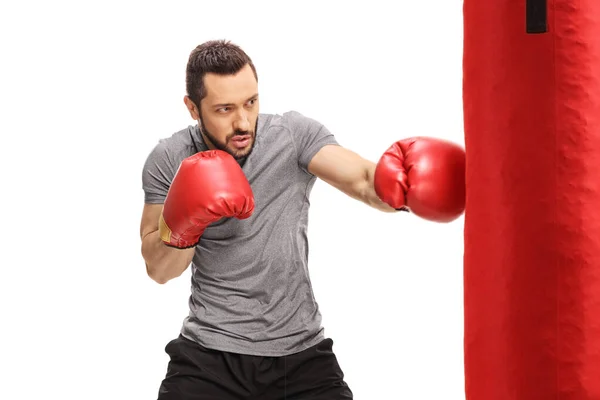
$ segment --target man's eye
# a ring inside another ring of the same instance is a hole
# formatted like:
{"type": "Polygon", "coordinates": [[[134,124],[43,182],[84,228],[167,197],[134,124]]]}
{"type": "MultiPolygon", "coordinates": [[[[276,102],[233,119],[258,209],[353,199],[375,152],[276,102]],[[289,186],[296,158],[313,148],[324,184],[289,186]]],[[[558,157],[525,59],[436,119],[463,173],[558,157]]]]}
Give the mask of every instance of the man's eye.
{"type": "Polygon", "coordinates": [[[217,108],[217,112],[221,113],[225,113],[225,112],[229,111],[230,108],[228,107],[223,107],[218,109],[217,108]]]}

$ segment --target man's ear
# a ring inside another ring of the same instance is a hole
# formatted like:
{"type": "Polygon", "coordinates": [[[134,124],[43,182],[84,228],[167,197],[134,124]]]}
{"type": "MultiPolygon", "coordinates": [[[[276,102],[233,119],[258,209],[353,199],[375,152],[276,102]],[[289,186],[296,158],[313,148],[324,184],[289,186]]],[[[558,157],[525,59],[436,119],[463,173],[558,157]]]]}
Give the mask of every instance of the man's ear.
{"type": "Polygon", "coordinates": [[[198,106],[192,101],[190,97],[186,95],[185,97],[184,95],[184,102],[189,112],[192,119],[196,121],[200,119],[200,114],[198,106]]]}

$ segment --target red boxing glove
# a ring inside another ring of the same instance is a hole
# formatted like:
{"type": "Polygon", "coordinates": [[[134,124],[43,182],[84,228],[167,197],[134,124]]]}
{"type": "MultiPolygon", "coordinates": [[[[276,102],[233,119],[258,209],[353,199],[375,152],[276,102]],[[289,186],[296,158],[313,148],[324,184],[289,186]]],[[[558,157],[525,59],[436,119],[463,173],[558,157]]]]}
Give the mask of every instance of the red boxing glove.
{"type": "Polygon", "coordinates": [[[463,148],[454,143],[441,139],[425,137],[413,137],[396,142],[383,154],[377,165],[374,178],[375,191],[381,200],[398,210],[407,210],[422,218],[436,222],[451,222],[463,214],[465,207],[465,152],[463,148]]]}
{"type": "Polygon", "coordinates": [[[195,246],[208,225],[224,217],[235,217],[239,219],[245,219],[251,216],[254,210],[254,198],[250,185],[237,161],[229,154],[220,150],[211,150],[198,153],[183,160],[173,180],[167,195],[159,222],[159,235],[165,244],[179,248],[187,248],[195,246]]]}

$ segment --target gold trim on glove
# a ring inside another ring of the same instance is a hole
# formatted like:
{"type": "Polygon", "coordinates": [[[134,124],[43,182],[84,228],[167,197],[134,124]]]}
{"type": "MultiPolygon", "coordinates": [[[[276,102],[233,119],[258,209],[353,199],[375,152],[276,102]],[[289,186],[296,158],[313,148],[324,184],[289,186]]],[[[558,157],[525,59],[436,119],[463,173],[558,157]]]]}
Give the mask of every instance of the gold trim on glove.
{"type": "Polygon", "coordinates": [[[161,212],[159,219],[159,235],[161,239],[162,240],[167,243],[170,243],[171,239],[171,233],[172,233],[170,229],[164,220],[163,215],[161,212]]]}

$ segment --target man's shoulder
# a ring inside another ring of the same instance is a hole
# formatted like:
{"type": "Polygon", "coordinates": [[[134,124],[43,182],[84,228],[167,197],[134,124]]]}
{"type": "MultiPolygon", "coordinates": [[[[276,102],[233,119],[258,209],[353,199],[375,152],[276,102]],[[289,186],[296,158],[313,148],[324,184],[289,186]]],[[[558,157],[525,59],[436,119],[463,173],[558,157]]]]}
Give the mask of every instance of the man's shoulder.
{"type": "Polygon", "coordinates": [[[203,149],[204,145],[200,138],[200,135],[197,126],[192,125],[174,132],[170,135],[159,138],[155,146],[155,151],[164,152],[176,156],[181,156],[186,157],[194,154],[203,149]]]}
{"type": "Polygon", "coordinates": [[[271,113],[273,114],[264,113],[260,114],[262,121],[262,127],[268,129],[277,128],[290,130],[292,131],[318,122],[315,120],[296,110],[290,110],[282,113],[271,113]]]}
{"type": "Polygon", "coordinates": [[[179,130],[172,133],[168,136],[164,136],[160,138],[157,143],[168,148],[172,148],[174,149],[180,147],[199,146],[199,133],[198,129],[196,125],[190,125],[185,128],[179,130]]]}
{"type": "Polygon", "coordinates": [[[158,139],[150,153],[147,160],[147,165],[171,165],[176,166],[184,159],[204,149],[204,145],[199,138],[199,134],[197,126],[190,126],[158,139]]]}
{"type": "Polygon", "coordinates": [[[260,115],[264,118],[267,118],[274,122],[291,121],[298,119],[311,119],[304,114],[296,110],[290,110],[280,113],[264,113],[260,115]]]}

